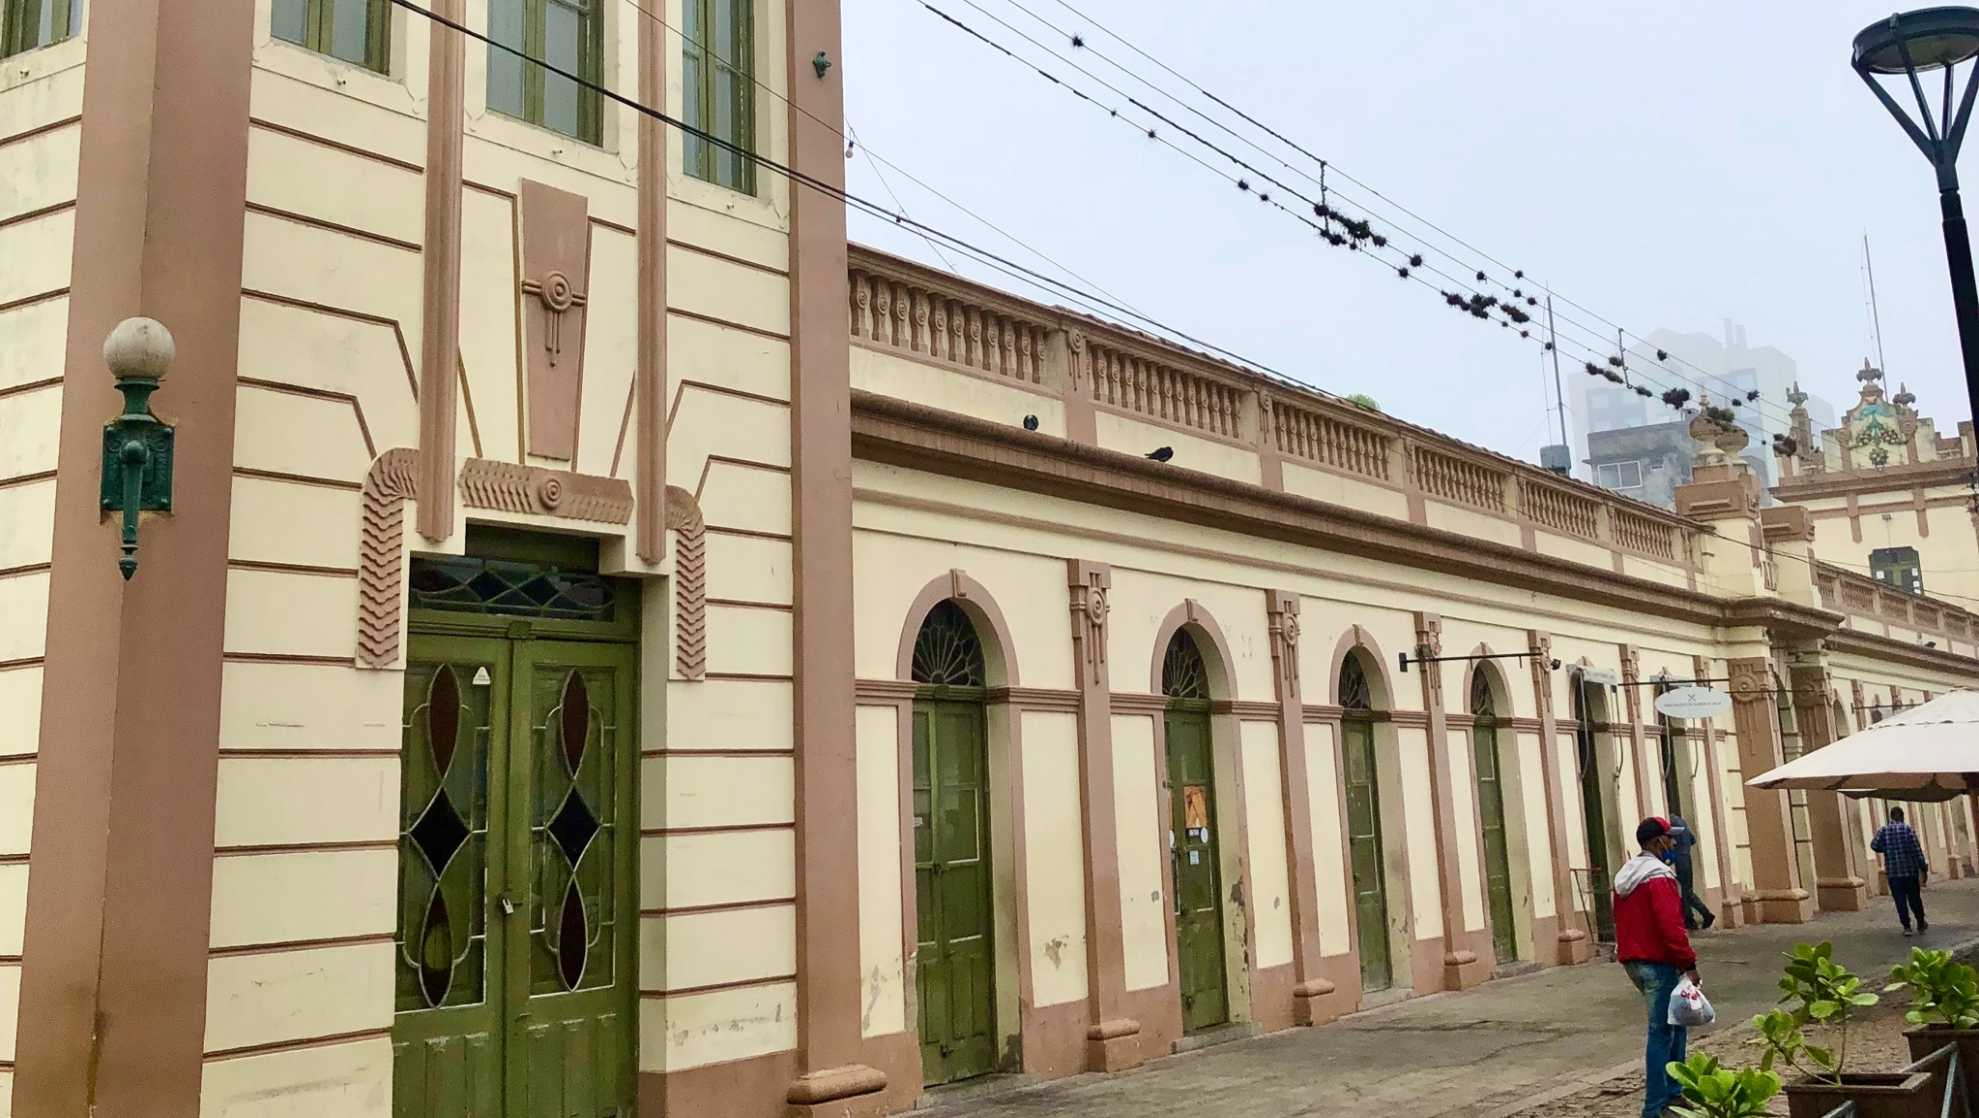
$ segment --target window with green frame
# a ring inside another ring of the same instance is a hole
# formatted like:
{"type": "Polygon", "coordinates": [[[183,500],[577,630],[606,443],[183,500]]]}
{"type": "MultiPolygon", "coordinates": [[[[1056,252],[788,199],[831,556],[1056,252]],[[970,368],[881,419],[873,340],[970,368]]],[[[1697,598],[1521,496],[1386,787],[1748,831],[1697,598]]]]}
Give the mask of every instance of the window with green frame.
{"type": "Polygon", "coordinates": [[[686,123],[733,145],[735,149],[689,134],[684,141],[685,168],[689,175],[745,193],[755,193],[755,161],[747,154],[755,151],[755,112],[753,68],[753,0],[682,0],[684,21],[683,112],[686,123]]]}
{"type": "Polygon", "coordinates": [[[0,57],[15,55],[68,39],[76,33],[81,22],[82,0],[0,0],[0,57]]]}
{"type": "MultiPolygon", "coordinates": [[[[602,84],[602,0],[490,0],[489,34],[496,42],[522,52],[526,56],[579,75],[591,83],[602,84]]],[[[488,52],[488,108],[593,144],[602,142],[602,105],[598,93],[507,51],[492,47],[488,52]]]]}
{"type": "Polygon", "coordinates": [[[390,67],[390,0],[274,0],[272,16],[273,37],[382,73],[390,67]]]}

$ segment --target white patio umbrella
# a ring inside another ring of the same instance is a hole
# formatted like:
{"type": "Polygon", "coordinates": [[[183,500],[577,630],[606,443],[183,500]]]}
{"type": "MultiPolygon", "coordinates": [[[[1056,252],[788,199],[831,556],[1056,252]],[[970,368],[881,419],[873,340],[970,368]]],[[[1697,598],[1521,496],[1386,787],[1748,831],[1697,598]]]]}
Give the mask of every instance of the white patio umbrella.
{"type": "Polygon", "coordinates": [[[1959,690],[1897,713],[1876,724],[1747,781],[1750,786],[1769,789],[1815,789],[1883,795],[1895,799],[1945,799],[1979,788],[1979,690],[1959,690]]]}

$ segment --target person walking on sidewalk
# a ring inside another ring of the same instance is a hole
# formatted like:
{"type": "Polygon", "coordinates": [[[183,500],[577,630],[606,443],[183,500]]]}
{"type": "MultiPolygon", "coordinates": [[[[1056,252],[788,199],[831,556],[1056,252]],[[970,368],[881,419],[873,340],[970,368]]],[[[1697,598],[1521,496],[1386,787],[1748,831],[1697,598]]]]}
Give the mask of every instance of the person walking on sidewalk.
{"type": "Polygon", "coordinates": [[[1676,872],[1663,860],[1676,846],[1669,820],[1650,816],[1637,825],[1636,838],[1641,851],[1615,873],[1613,911],[1618,960],[1646,1002],[1647,1015],[1643,1118],[1658,1118],[1682,1099],[1681,1089],[1667,1076],[1666,1065],[1686,1059],[1687,1029],[1669,1023],[1670,998],[1682,977],[1700,985],[1695,956],[1682,920],[1684,907],[1676,872]]]}
{"type": "Polygon", "coordinates": [[[1674,845],[1669,858],[1677,876],[1683,907],[1684,924],[1687,930],[1709,929],[1715,922],[1715,916],[1693,890],[1693,851],[1698,841],[1693,831],[1680,815],[1672,814],[1669,819],[1674,845]]]}
{"type": "Polygon", "coordinates": [[[1911,916],[1915,915],[1918,934],[1927,931],[1929,926],[1921,901],[1921,887],[1928,874],[1928,866],[1917,836],[1905,821],[1903,809],[1894,805],[1889,812],[1889,821],[1878,830],[1871,843],[1871,850],[1883,856],[1885,872],[1905,937],[1912,934],[1911,916]]]}

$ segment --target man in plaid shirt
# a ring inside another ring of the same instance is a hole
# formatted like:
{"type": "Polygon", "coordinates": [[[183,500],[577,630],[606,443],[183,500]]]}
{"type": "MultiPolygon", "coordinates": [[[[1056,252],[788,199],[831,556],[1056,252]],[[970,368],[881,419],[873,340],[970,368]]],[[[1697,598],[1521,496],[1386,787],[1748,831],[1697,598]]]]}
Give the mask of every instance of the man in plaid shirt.
{"type": "Polygon", "coordinates": [[[1921,884],[1929,874],[1925,856],[1915,832],[1905,822],[1902,808],[1893,806],[1889,813],[1889,822],[1878,830],[1871,844],[1872,851],[1883,855],[1885,872],[1905,936],[1912,935],[1911,914],[1915,914],[1918,933],[1924,933],[1929,927],[1921,901],[1921,884]]]}

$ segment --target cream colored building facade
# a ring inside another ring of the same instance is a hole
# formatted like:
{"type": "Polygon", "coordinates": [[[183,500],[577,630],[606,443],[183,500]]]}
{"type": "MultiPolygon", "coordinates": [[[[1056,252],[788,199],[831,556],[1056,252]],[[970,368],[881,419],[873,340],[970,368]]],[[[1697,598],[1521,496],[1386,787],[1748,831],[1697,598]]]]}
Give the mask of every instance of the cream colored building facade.
{"type": "MultiPolygon", "coordinates": [[[[1604,883],[1642,814],[1682,809],[1699,831],[1698,888],[1731,925],[1861,906],[1875,886],[1868,805],[1747,791],[1743,777],[1862,726],[1867,712],[1972,684],[1979,665],[1975,614],[1821,568],[1820,520],[1796,505],[1762,511],[1742,466],[1710,460],[1676,516],[1141,336],[846,244],[843,204],[770,171],[771,162],[829,184],[844,173],[837,4],[810,0],[589,7],[598,81],[678,116],[713,89],[672,30],[716,14],[745,22],[754,180],[725,177],[658,120],[601,99],[557,127],[555,91],[505,83],[499,51],[403,7],[375,4],[361,63],[341,61],[320,0],[153,0],[91,7],[69,36],[6,59],[0,94],[0,642],[0,1115],[878,1114],[908,1108],[929,1084],[998,1068],[1051,1076],[1136,1066],[1197,1030],[1318,1024],[1383,999],[1468,987],[1506,970],[1586,962],[1602,932],[1604,883]],[[163,322],[178,344],[153,410],[177,429],[172,510],[143,518],[135,579],[117,576],[117,525],[101,501],[102,427],[120,408],[100,347],[113,325],[137,314],[163,322]],[[1733,692],[1733,714],[1675,726],[1652,711],[1658,687],[1697,678],[1733,692]]],[[[1922,808],[1925,837],[1947,875],[1972,871],[1972,813],[1965,802],[1922,808]]],[[[430,0],[431,12],[489,36],[556,0],[430,0]]]]}

